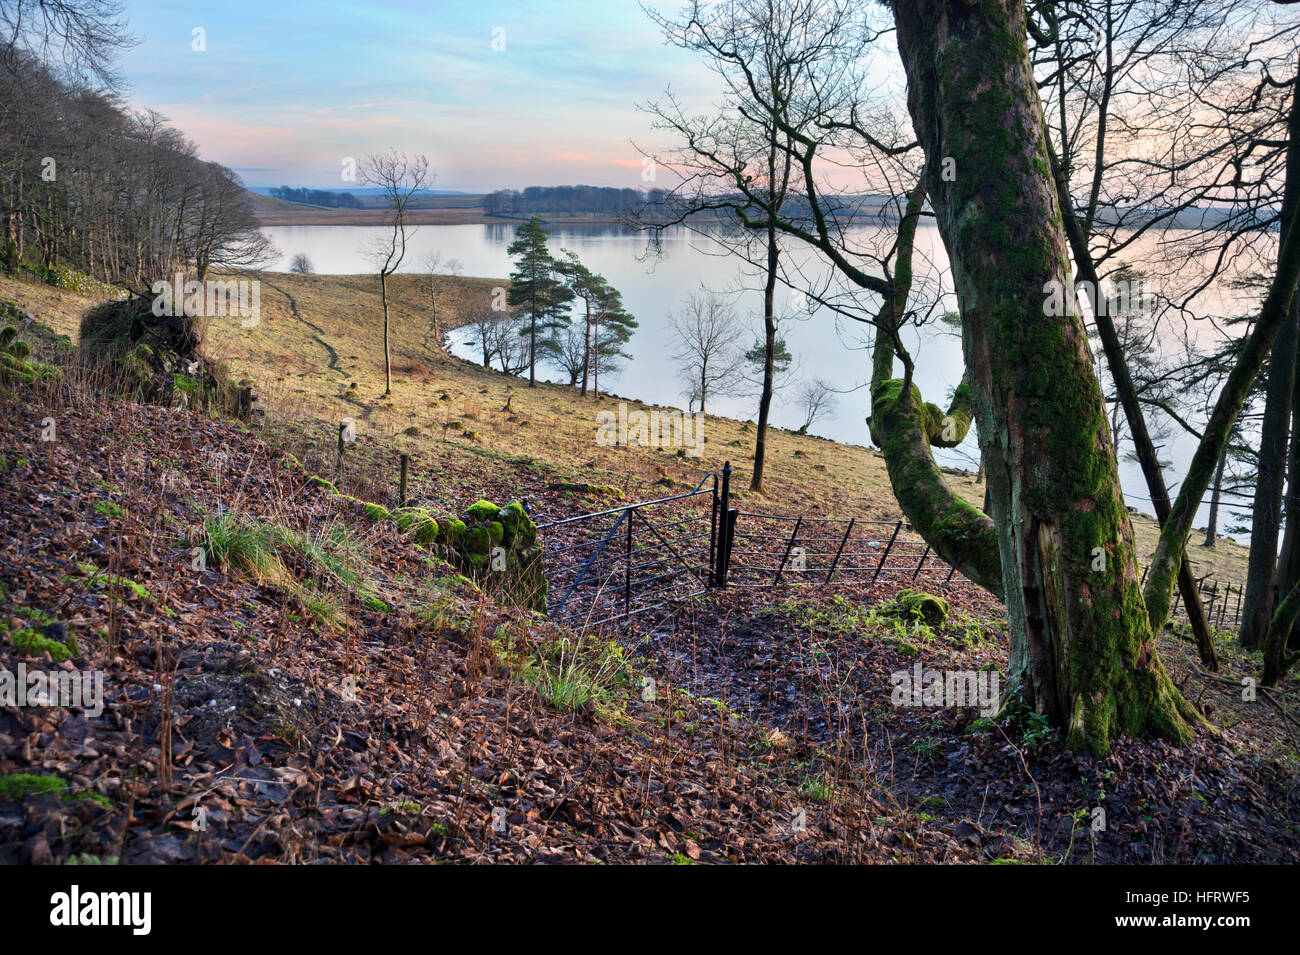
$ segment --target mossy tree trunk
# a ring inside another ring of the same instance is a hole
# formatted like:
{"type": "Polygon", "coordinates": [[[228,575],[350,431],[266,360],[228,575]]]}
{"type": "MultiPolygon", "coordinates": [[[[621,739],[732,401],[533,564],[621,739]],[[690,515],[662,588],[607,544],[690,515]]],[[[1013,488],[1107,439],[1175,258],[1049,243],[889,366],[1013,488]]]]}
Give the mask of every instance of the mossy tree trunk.
{"type": "Polygon", "coordinates": [[[1198,716],[1169,680],[1158,657],[1140,590],[1132,531],[1120,487],[1115,453],[1083,321],[1067,295],[1064,314],[1048,315],[1044,303],[1048,290],[1068,288],[1066,242],[1048,157],[1041,108],[1026,45],[1023,5],[1015,0],[905,0],[894,4],[900,52],[907,72],[909,109],[926,157],[926,184],[950,258],[963,325],[963,345],[989,490],[1012,643],[1008,682],[1024,703],[1063,730],[1068,745],[1104,753],[1115,734],[1152,735],[1186,743],[1198,716]]]}
{"type": "Polygon", "coordinates": [[[900,223],[891,286],[873,320],[876,330],[872,361],[870,429],[873,441],[880,447],[894,492],[906,517],[938,555],[968,578],[1001,598],[1004,590],[993,521],[949,489],[932,455],[932,446],[954,447],[964,441],[972,422],[969,385],[964,381],[957,387],[947,413],[924,401],[912,380],[912,364],[897,338],[912,285],[912,262],[916,230],[926,193],[924,179],[912,189],[900,223]],[[893,378],[895,356],[903,358],[904,378],[893,378]]]}

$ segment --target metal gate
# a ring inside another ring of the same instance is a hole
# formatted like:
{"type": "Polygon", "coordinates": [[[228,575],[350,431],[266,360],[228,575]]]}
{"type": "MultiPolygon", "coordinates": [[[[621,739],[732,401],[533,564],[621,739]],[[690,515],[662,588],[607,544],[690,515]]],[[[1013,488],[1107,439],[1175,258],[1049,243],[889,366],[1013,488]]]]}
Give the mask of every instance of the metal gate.
{"type": "Polygon", "coordinates": [[[710,472],[692,491],[594,513],[538,524],[548,582],[548,616],[578,628],[594,628],[651,611],[669,608],[682,599],[702,594],[714,584],[719,507],[718,477],[710,472]]]}

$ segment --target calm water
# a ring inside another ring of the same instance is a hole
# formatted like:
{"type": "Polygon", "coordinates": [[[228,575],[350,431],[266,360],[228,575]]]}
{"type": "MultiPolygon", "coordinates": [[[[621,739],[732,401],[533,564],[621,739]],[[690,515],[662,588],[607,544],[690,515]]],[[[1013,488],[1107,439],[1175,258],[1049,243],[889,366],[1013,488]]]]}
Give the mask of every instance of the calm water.
{"type": "MultiPolygon", "coordinates": [[[[646,257],[645,237],[616,227],[557,227],[551,237],[551,250],[570,249],[592,270],[604,275],[623,295],[626,306],[640,323],[627,349],[633,358],[617,376],[601,376],[602,390],[659,404],[686,406],[668,329],[668,316],[691,294],[706,289],[726,294],[752,331],[745,344],[758,340],[762,323],[762,281],[758,274],[712,241],[681,228],[663,236],[661,256],[646,257]]],[[[803,421],[795,400],[798,380],[815,376],[830,381],[839,391],[835,412],[816,423],[810,432],[847,443],[870,444],[865,421],[870,405],[865,385],[870,376],[867,328],[824,307],[810,311],[802,295],[778,287],[778,314],[786,315],[781,331],[797,364],[784,396],[777,394],[772,421],[782,427],[797,428],[803,421]]],[[[506,248],[515,236],[513,224],[421,226],[413,234],[402,271],[421,271],[421,259],[430,250],[460,261],[465,276],[507,277],[512,267],[506,248]]],[[[305,252],[319,274],[370,272],[363,248],[386,231],[384,227],[322,226],[284,226],[263,229],[283,254],[275,269],[286,270],[293,255],[305,252]]],[[[942,405],[960,379],[963,365],[960,338],[940,323],[933,322],[920,330],[912,330],[905,343],[917,360],[916,379],[926,399],[942,405]]],[[[943,309],[956,308],[950,287],[942,279],[947,260],[935,227],[928,223],[918,235],[918,280],[925,282],[943,309]]],[[[1175,465],[1165,476],[1174,490],[1195,450],[1194,439],[1178,434],[1160,454],[1175,465]]],[[[785,248],[783,259],[806,276],[826,280],[831,271],[797,242],[785,248]]],[[[757,415],[757,398],[718,396],[709,399],[709,411],[747,420],[757,415]]],[[[1135,463],[1121,461],[1121,476],[1130,504],[1150,514],[1146,486],[1135,463]]],[[[961,448],[937,450],[939,463],[973,470],[979,458],[973,431],[961,448]]],[[[475,349],[454,338],[454,352],[475,361],[475,349]]],[[[849,232],[848,239],[866,244],[872,236],[866,228],[849,232]]],[[[1220,526],[1249,521],[1222,514],[1220,526]]],[[[556,382],[560,374],[539,368],[539,376],[556,382]]],[[[1203,527],[1207,509],[1203,507],[1197,522],[1203,527]]]]}

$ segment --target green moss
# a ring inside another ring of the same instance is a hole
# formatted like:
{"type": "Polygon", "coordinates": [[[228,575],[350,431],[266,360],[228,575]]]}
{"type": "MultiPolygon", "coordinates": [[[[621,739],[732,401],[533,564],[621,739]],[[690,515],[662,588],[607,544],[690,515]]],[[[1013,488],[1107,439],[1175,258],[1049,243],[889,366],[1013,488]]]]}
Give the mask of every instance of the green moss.
{"type": "Polygon", "coordinates": [[[29,795],[35,794],[58,793],[66,791],[68,787],[67,783],[58,777],[21,773],[0,776],[0,799],[9,802],[20,802],[29,795]]]}
{"type": "Polygon", "coordinates": [[[490,534],[486,525],[478,525],[476,526],[467,526],[457,548],[462,553],[479,557],[486,557],[492,547],[490,534]]]}
{"type": "Polygon", "coordinates": [[[886,638],[886,642],[892,646],[897,653],[901,656],[909,658],[917,656],[920,651],[918,647],[909,641],[895,638],[886,638]]]}
{"type": "Polygon", "coordinates": [[[436,519],[425,510],[417,508],[404,508],[393,512],[393,519],[399,530],[417,544],[423,546],[427,546],[436,540],[439,532],[439,525],[436,519]]]}
{"type": "Polygon", "coordinates": [[[93,506],[93,510],[105,516],[113,518],[121,518],[124,513],[120,506],[111,501],[96,502],[93,506]]]}
{"type": "Polygon", "coordinates": [[[479,523],[498,519],[501,509],[490,501],[480,500],[467,509],[464,516],[469,521],[479,523]]]}
{"type": "Polygon", "coordinates": [[[465,522],[457,518],[450,518],[439,525],[436,534],[436,542],[450,549],[458,546],[466,531],[467,526],[465,522]]]}
{"type": "Polygon", "coordinates": [[[110,810],[114,809],[114,804],[110,799],[102,794],[90,791],[83,791],[65,798],[71,801],[91,801],[102,807],[110,810]]]}
{"type": "Polygon", "coordinates": [[[890,603],[881,608],[881,612],[893,616],[897,616],[910,621],[920,620],[932,628],[941,626],[947,621],[949,613],[949,603],[945,598],[912,589],[905,589],[900,591],[890,603]]]}
{"type": "Polygon", "coordinates": [[[12,632],[10,636],[11,644],[15,647],[25,649],[31,654],[38,655],[48,652],[54,662],[62,662],[80,654],[80,648],[74,635],[70,631],[66,643],[54,640],[32,629],[20,629],[12,632]]]}

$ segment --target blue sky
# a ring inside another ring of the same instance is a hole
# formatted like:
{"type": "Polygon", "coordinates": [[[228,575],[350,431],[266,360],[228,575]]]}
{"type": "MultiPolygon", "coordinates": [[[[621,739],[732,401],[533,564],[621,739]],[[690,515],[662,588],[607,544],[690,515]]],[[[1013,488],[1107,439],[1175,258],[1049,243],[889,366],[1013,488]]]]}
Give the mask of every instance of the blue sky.
{"type": "MultiPolygon", "coordinates": [[[[633,0],[486,2],[288,3],[277,0],[178,3],[161,0],[127,0],[130,30],[141,42],[122,58],[130,104],[159,110],[197,144],[203,157],[234,167],[250,186],[288,184],[343,189],[342,160],[390,148],[426,153],[437,176],[434,188],[467,190],[573,183],[642,188],[641,159],[630,140],[652,147],[663,144],[633,105],[660,96],[668,87],[703,112],[717,96],[717,82],[696,58],[664,45],[658,31],[633,0]],[[195,29],[201,29],[206,51],[194,51],[195,29]],[[504,41],[504,50],[493,50],[494,37],[504,41]]],[[[675,13],[679,3],[673,0],[659,7],[675,13]]]]}

